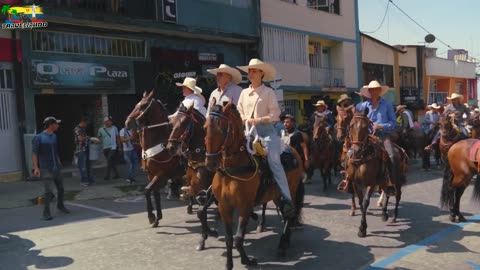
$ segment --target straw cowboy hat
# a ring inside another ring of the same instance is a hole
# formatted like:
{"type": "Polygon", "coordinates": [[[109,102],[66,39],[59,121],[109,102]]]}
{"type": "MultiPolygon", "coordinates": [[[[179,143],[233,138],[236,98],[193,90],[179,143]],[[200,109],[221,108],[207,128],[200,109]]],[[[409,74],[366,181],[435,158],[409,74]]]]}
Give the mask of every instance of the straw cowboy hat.
{"type": "Polygon", "coordinates": [[[398,105],[396,108],[396,113],[397,113],[401,110],[407,108],[407,106],[405,105],[398,105]]]}
{"type": "Polygon", "coordinates": [[[378,81],[374,80],[369,83],[369,85],[367,85],[361,88],[359,94],[368,98],[371,98],[371,96],[368,90],[374,88],[381,88],[382,92],[381,90],[380,96],[382,96],[388,91],[389,87],[387,86],[382,86],[378,81]]]}
{"type": "Polygon", "coordinates": [[[237,66],[237,68],[247,73],[249,69],[258,69],[263,71],[264,73],[263,81],[265,82],[269,82],[274,80],[276,75],[276,70],[274,66],[270,64],[264,62],[258,59],[254,58],[249,61],[249,65],[247,66],[237,66]]]}
{"type": "Polygon", "coordinates": [[[449,97],[447,97],[448,100],[452,100],[457,99],[463,100],[463,95],[455,93],[451,93],[453,94],[449,97]]]}
{"type": "Polygon", "coordinates": [[[219,72],[224,73],[226,73],[232,76],[232,82],[235,84],[237,84],[241,82],[242,80],[242,76],[240,72],[236,69],[229,66],[225,64],[221,64],[218,68],[212,69],[207,69],[207,73],[208,72],[214,75],[215,75],[219,72]]]}
{"type": "Polygon", "coordinates": [[[316,101],[318,102],[314,104],[315,107],[324,106],[326,108],[328,108],[328,105],[322,100],[318,100],[320,101],[316,101]]]}
{"type": "Polygon", "coordinates": [[[346,94],[342,94],[337,101],[337,103],[341,103],[342,101],[349,100],[353,99],[346,94]]]}
{"type": "Polygon", "coordinates": [[[186,77],[183,82],[184,83],[176,83],[177,86],[182,87],[184,86],[188,88],[194,92],[194,94],[198,96],[202,99],[204,105],[206,103],[206,99],[204,98],[202,94],[201,96],[202,90],[201,88],[196,86],[196,81],[195,79],[190,77],[186,77]]]}
{"type": "Polygon", "coordinates": [[[440,106],[436,103],[434,103],[428,106],[432,107],[431,108],[435,109],[439,109],[442,107],[440,106]]]}

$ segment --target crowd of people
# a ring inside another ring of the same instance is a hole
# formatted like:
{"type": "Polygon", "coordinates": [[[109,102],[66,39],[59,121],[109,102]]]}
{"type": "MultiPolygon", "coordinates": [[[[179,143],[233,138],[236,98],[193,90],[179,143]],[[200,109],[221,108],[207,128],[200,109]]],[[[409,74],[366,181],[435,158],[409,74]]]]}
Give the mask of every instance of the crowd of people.
{"type": "MultiPolygon", "coordinates": [[[[257,135],[265,139],[267,151],[267,159],[274,178],[282,194],[282,207],[287,214],[294,209],[285,173],[280,160],[280,143],[293,147],[300,154],[306,170],[311,168],[309,139],[312,135],[312,131],[316,115],[322,115],[328,124],[327,131],[332,137],[336,124],[334,114],[323,99],[312,105],[317,109],[312,116],[304,116],[297,128],[297,121],[294,115],[282,113],[274,91],[263,83],[274,80],[276,72],[275,67],[258,59],[252,59],[247,66],[241,66],[237,69],[224,64],[207,71],[216,76],[218,88],[213,91],[207,102],[194,78],[186,77],[182,83],[176,83],[182,90],[184,99],[181,103],[186,107],[192,106],[206,117],[215,105],[223,105],[232,101],[237,107],[243,121],[250,125],[254,125],[257,135]],[[238,85],[242,79],[240,70],[246,72],[251,83],[248,88],[243,89],[238,85]]],[[[371,121],[371,132],[378,138],[389,157],[393,161],[394,149],[391,136],[394,131],[406,136],[411,136],[412,130],[420,128],[427,134],[438,126],[441,114],[454,113],[456,122],[464,134],[468,133],[468,121],[479,118],[479,109],[469,108],[462,102],[463,96],[454,93],[449,99],[452,103],[443,108],[435,103],[429,105],[422,124],[418,124],[413,113],[403,105],[399,105],[394,108],[390,102],[382,97],[389,89],[376,81],[372,81],[357,93],[364,101],[354,105],[350,96],[343,93],[337,101],[337,106],[344,109],[352,106],[357,111],[368,111],[367,116],[371,121]]],[[[128,174],[126,180],[131,183],[135,183],[136,167],[140,159],[138,135],[124,126],[120,131],[113,123],[111,117],[105,117],[103,127],[98,130],[96,137],[89,137],[86,131],[89,122],[87,118],[82,118],[74,130],[75,156],[80,174],[80,184],[84,186],[94,185],[95,180],[92,174],[89,156],[89,144],[98,143],[102,145],[104,155],[107,163],[104,180],[110,180],[113,172],[113,179],[121,178],[116,165],[120,154],[127,165],[128,174]]],[[[58,157],[55,131],[59,128],[60,121],[51,116],[44,120],[44,130],[33,139],[33,156],[34,174],[45,180],[45,194],[43,219],[47,220],[51,219],[49,204],[53,197],[52,184],[56,185],[58,193],[57,206],[62,212],[69,213],[63,203],[63,185],[60,172],[61,163],[58,157]]],[[[438,142],[439,130],[431,144],[427,146],[427,150],[438,142]]],[[[390,162],[389,171],[396,176],[394,163],[390,162]]],[[[344,187],[348,186],[348,179],[345,179],[344,187]]],[[[304,181],[309,182],[307,176],[304,181]]],[[[175,114],[168,117],[173,118],[175,114]]]]}

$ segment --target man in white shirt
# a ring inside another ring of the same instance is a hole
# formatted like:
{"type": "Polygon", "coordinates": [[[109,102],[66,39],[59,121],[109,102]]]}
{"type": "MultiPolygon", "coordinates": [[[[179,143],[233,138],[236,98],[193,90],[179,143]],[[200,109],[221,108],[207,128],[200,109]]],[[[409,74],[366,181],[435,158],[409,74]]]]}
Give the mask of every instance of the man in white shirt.
{"type": "MultiPolygon", "coordinates": [[[[186,77],[183,83],[176,83],[177,86],[182,87],[183,95],[185,97],[181,104],[188,108],[192,106],[204,116],[206,115],[205,98],[201,95],[202,89],[196,86],[196,81],[194,78],[186,77]]],[[[173,119],[176,113],[169,116],[169,119],[173,119]]]]}
{"type": "Polygon", "coordinates": [[[107,160],[107,164],[106,173],[104,180],[110,180],[110,170],[114,170],[114,179],[119,179],[119,174],[114,160],[117,153],[117,144],[119,140],[119,135],[117,127],[113,125],[111,117],[105,117],[104,122],[105,126],[99,129],[97,137],[101,139],[103,145],[103,149],[104,155],[107,160]]]}
{"type": "Polygon", "coordinates": [[[222,105],[229,102],[231,100],[236,105],[238,104],[238,100],[241,93],[243,89],[239,86],[237,84],[241,82],[242,78],[241,73],[236,69],[229,66],[225,64],[220,64],[219,68],[213,69],[209,69],[206,71],[216,76],[216,79],[218,88],[213,91],[210,96],[208,105],[207,114],[211,111],[213,104],[222,105]]]}
{"type": "Polygon", "coordinates": [[[138,163],[139,159],[136,152],[134,148],[133,142],[136,138],[131,130],[130,130],[126,127],[124,127],[120,132],[120,142],[122,142],[123,148],[123,155],[124,159],[126,162],[128,171],[128,175],[127,182],[133,183],[136,181],[135,178],[135,164],[138,163]]]}

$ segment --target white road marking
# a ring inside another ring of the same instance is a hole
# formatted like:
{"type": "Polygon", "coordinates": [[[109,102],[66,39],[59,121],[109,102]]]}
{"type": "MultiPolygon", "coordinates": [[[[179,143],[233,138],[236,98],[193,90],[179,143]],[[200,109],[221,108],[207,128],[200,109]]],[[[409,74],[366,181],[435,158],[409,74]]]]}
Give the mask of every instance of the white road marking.
{"type": "Polygon", "coordinates": [[[87,209],[110,215],[110,216],[117,217],[124,217],[126,216],[120,213],[104,209],[98,208],[96,207],[79,204],[78,203],[66,202],[65,204],[78,207],[87,209]]]}

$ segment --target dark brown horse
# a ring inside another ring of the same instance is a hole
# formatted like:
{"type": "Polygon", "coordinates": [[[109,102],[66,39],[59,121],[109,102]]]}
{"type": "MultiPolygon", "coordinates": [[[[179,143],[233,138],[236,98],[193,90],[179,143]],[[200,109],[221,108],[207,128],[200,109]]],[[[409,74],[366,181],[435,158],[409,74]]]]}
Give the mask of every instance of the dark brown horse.
{"type": "Polygon", "coordinates": [[[324,185],[323,186],[324,193],[332,182],[332,170],[337,162],[336,157],[337,156],[335,152],[336,150],[335,143],[331,135],[327,131],[328,126],[327,120],[325,116],[319,114],[315,114],[315,121],[313,129],[313,135],[312,150],[313,162],[314,166],[320,170],[324,185]]]}
{"type": "MultiPolygon", "coordinates": [[[[377,138],[369,135],[369,128],[371,121],[367,118],[368,112],[368,108],[362,113],[355,113],[349,127],[351,150],[351,156],[348,157],[348,161],[346,177],[351,180],[355,192],[360,202],[360,206],[362,213],[362,219],[358,234],[359,237],[365,237],[367,227],[366,216],[371,196],[377,186],[383,191],[385,191],[390,177],[388,168],[389,160],[388,154],[380,143],[377,138]],[[366,194],[362,193],[364,188],[366,194]]],[[[396,202],[393,221],[395,223],[398,215],[398,208],[401,197],[401,187],[406,181],[405,175],[406,169],[405,159],[401,157],[399,150],[395,148],[395,157],[394,164],[399,167],[394,183],[395,188],[396,202]]],[[[387,222],[388,218],[387,208],[389,196],[387,196],[386,202],[383,206],[382,211],[382,220],[387,222]]]]}
{"type": "MultiPolygon", "coordinates": [[[[347,151],[351,146],[349,136],[349,126],[354,114],[353,109],[353,105],[346,108],[344,108],[337,106],[337,112],[336,123],[337,121],[336,130],[336,137],[338,142],[343,142],[342,148],[342,152],[340,156],[340,162],[342,170],[346,170],[347,166],[347,151]]],[[[356,209],[355,196],[354,190],[350,188],[348,192],[352,194],[351,203],[351,210],[350,215],[354,217],[356,209]]]]}
{"type": "Polygon", "coordinates": [[[465,190],[469,185],[473,176],[477,175],[473,192],[473,197],[478,203],[480,200],[480,194],[479,159],[480,140],[472,139],[466,139],[453,144],[448,151],[448,162],[446,166],[441,193],[441,199],[442,207],[447,207],[450,211],[450,220],[453,222],[465,222],[466,220],[460,211],[460,200],[465,190]]]}
{"type": "Polygon", "coordinates": [[[199,251],[205,249],[205,242],[208,236],[218,237],[217,231],[209,227],[207,221],[207,209],[213,203],[215,199],[210,188],[214,173],[208,170],[205,165],[205,131],[204,129],[205,119],[202,114],[192,107],[187,109],[182,104],[174,117],[171,121],[173,127],[168,141],[167,148],[171,155],[183,156],[187,161],[187,168],[185,177],[190,188],[188,192],[190,203],[187,210],[190,214],[192,211],[193,200],[196,199],[199,205],[197,215],[202,225],[202,237],[196,249],[199,251]]]}
{"type": "Polygon", "coordinates": [[[153,98],[154,94],[154,89],[149,93],[144,93],[143,97],[127,118],[125,123],[128,128],[139,133],[142,150],[142,166],[147,175],[148,182],[145,195],[146,195],[148,218],[153,227],[157,227],[162,217],[162,213],[160,197],[160,187],[164,187],[169,179],[176,180],[181,178],[184,173],[184,169],[180,166],[179,157],[172,156],[166,151],[164,146],[167,142],[170,133],[170,129],[167,110],[161,102],[153,98]],[[153,207],[151,197],[152,191],[155,201],[157,215],[153,214],[153,207]]]}
{"type": "MultiPolygon", "coordinates": [[[[212,189],[217,200],[220,215],[225,226],[227,253],[227,269],[233,269],[233,258],[232,251],[234,242],[233,233],[233,225],[234,213],[237,208],[239,215],[237,233],[235,237],[235,245],[240,254],[242,265],[256,265],[256,260],[248,258],[243,246],[247,224],[252,210],[255,205],[263,204],[273,200],[279,206],[281,194],[275,183],[271,183],[266,186],[261,185],[262,179],[267,172],[260,168],[259,160],[248,153],[245,146],[246,140],[241,117],[235,106],[230,102],[224,107],[216,105],[207,118],[206,127],[206,166],[211,170],[217,171],[213,180],[212,189]],[[262,190],[258,188],[266,187],[262,190]]],[[[290,171],[286,172],[289,186],[296,208],[297,217],[290,219],[284,218],[285,223],[280,242],[279,248],[282,256],[290,242],[291,224],[300,216],[303,205],[304,190],[301,177],[303,169],[301,158],[296,151],[291,149],[298,166],[290,171]]]]}

